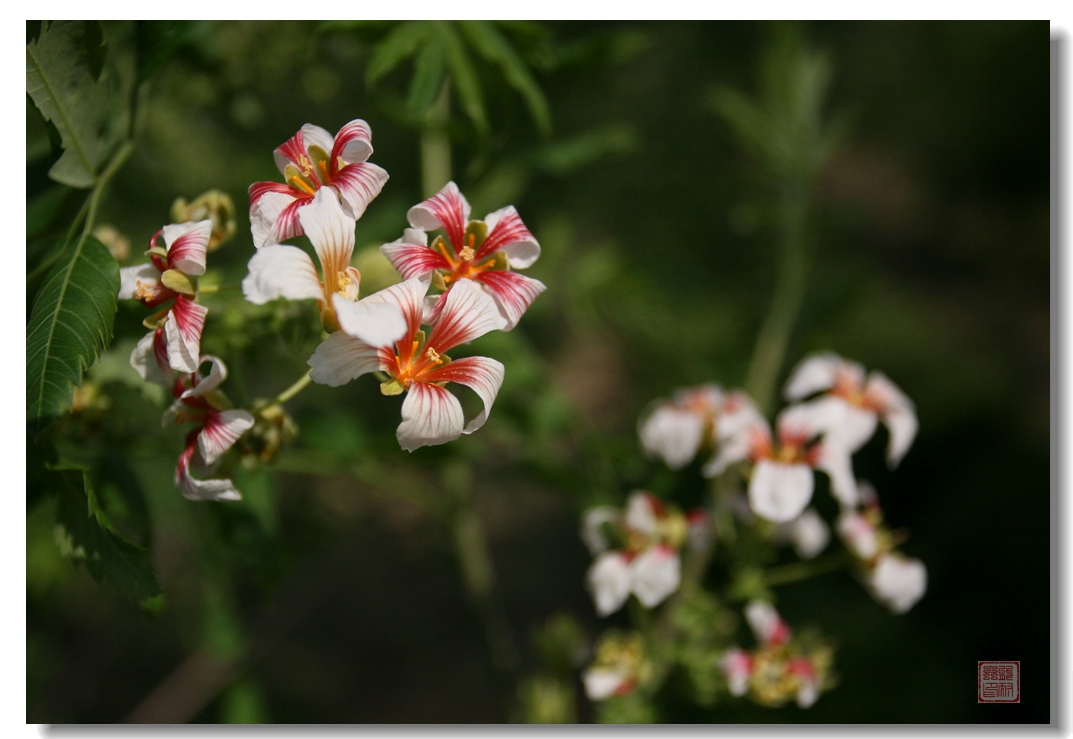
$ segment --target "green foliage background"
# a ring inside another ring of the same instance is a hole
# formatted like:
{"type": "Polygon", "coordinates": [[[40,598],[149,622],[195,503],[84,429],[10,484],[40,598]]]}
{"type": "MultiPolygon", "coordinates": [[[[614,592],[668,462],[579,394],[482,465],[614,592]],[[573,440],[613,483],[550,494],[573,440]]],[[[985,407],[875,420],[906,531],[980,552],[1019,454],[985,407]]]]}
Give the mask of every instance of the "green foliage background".
{"type": "MultiPolygon", "coordinates": [[[[538,666],[542,646],[529,636],[557,612],[573,613],[588,638],[602,630],[581,583],[589,558],[577,536],[577,512],[587,504],[616,503],[641,483],[687,507],[702,498],[697,466],[675,476],[642,458],[635,440],[636,417],[652,399],[700,381],[740,384],[776,280],[771,175],[756,166],[716,110],[727,105],[721,86],[754,92],[770,25],[730,23],[579,23],[458,26],[411,62],[374,51],[391,28],[375,24],[114,22],[101,26],[110,65],[138,56],[134,81],[106,70],[99,84],[143,90],[133,152],[100,203],[99,218],[130,238],[133,264],[177,198],[220,187],[239,205],[239,235],[208,261],[219,283],[238,282],[253,251],[244,210],[250,182],[278,179],[270,152],[307,121],[334,131],[356,116],[371,123],[376,162],[392,177],[358,224],[359,249],[399,237],[407,208],[422,199],[419,131],[444,73],[455,79],[449,128],[455,176],[478,216],[512,202],[545,249],[528,274],[549,285],[514,333],[484,336],[472,348],[506,364],[506,382],[486,428],[453,444],[406,454],[394,442],[399,400],[380,396],[371,377],[338,389],[313,386],[287,405],[301,432],[272,465],[234,466],[241,504],[195,505],[182,499],[171,480],[182,432],[158,428],[163,399],[139,381],[125,361],[143,331],[141,306],[120,304],[110,345],[87,375],[101,398],[56,422],[59,458],[88,467],[88,487],[75,466],[47,470],[70,495],[27,498],[27,721],[109,722],[156,708],[142,701],[182,664],[192,676],[179,697],[184,721],[479,722],[518,719],[515,681],[538,666]],[[57,514],[75,546],[147,548],[163,595],[135,604],[107,584],[127,576],[72,567],[57,545],[57,514]],[[466,577],[494,584],[495,600],[467,596],[466,577]],[[487,536],[488,551],[455,546],[473,526],[487,536]]],[[[812,276],[787,361],[827,348],[887,373],[917,403],[921,434],[897,472],[885,469],[880,438],[856,457],[858,476],[875,482],[890,524],[911,531],[904,551],[927,562],[930,591],[909,614],[893,618],[843,572],[780,588],[779,608],[791,624],[817,624],[837,641],[840,684],[810,709],[765,710],[739,700],[697,709],[671,681],[650,718],[672,722],[1047,722],[1050,708],[1049,25],[1040,23],[816,23],[798,29],[832,63],[832,110],[842,114],[846,132],[817,187],[812,276]],[[1023,697],[1018,706],[977,705],[976,661],[1020,659],[1023,697]]],[[[224,292],[203,297],[211,311],[202,350],[222,355],[232,372],[226,389],[238,405],[275,395],[301,375],[320,334],[312,305],[251,306],[224,292]]],[[[43,264],[82,204],[82,196],[48,178],[58,158],[42,118],[27,99],[28,308],[50,288],[43,264]]],[[[131,122],[97,110],[106,152],[131,122]]],[[[371,251],[357,261],[370,288],[379,280],[371,251]]],[[[53,453],[29,444],[28,461],[53,453]]],[[[576,718],[594,717],[582,698],[576,718]]]]}

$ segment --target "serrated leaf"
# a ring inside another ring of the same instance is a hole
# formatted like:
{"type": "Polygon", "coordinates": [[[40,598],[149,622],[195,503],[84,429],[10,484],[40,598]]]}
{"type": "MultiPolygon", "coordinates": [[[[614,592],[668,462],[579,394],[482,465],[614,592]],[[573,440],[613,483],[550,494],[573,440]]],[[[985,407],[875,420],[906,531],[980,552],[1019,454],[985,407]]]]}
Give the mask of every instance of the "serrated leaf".
{"type": "Polygon", "coordinates": [[[488,61],[499,66],[506,80],[523,98],[537,127],[544,136],[551,132],[551,118],[548,103],[536,81],[511,45],[493,25],[486,21],[474,20],[472,21],[459,21],[460,28],[478,53],[488,61]]]}
{"type": "Polygon", "coordinates": [[[382,40],[376,45],[366,68],[366,84],[371,87],[378,80],[391,71],[406,58],[415,54],[420,44],[430,36],[430,26],[425,21],[404,21],[397,26],[382,40]]]}
{"type": "Polygon", "coordinates": [[[407,105],[414,115],[421,116],[434,103],[442,88],[446,74],[445,65],[445,55],[443,45],[439,38],[431,37],[415,58],[414,67],[414,75],[411,83],[407,105]]]}
{"type": "Polygon", "coordinates": [[[100,351],[111,339],[120,282],[118,265],[103,245],[92,236],[82,236],[67,249],[52,268],[36,298],[27,331],[27,418],[59,416],[71,405],[74,387],[80,383],[83,371],[95,361],[100,351]]]}
{"type": "Polygon", "coordinates": [[[147,552],[123,539],[110,529],[97,503],[84,468],[70,467],[52,469],[52,480],[58,497],[56,538],[62,553],[82,563],[98,582],[108,580],[130,599],[140,601],[159,595],[161,590],[156,578],[147,552]]]}
{"type": "Polygon", "coordinates": [[[489,128],[485,112],[480,82],[471,60],[460,38],[449,23],[445,21],[436,21],[439,36],[444,46],[446,62],[464,111],[481,135],[487,134],[489,128]]]}
{"type": "Polygon", "coordinates": [[[87,29],[91,26],[83,21],[61,21],[57,22],[43,22],[39,36],[27,45],[27,92],[45,119],[53,123],[61,136],[64,152],[49,171],[50,178],[72,187],[87,188],[94,184],[98,159],[99,141],[106,115],[106,90],[96,80],[86,58],[87,29]]]}

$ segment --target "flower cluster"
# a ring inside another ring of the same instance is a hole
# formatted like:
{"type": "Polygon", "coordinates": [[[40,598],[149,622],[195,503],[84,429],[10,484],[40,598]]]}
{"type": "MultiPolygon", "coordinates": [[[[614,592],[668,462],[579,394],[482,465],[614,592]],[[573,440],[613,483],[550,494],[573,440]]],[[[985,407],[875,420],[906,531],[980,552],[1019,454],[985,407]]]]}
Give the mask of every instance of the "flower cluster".
{"type": "Polygon", "coordinates": [[[797,638],[772,605],[762,601],[750,601],[744,609],[745,616],[758,644],[757,650],[749,651],[736,647],[726,651],[720,661],[731,694],[739,697],[748,695],[763,706],[780,706],[793,699],[802,708],[807,708],[814,704],[829,681],[832,658],[832,649],[821,642],[812,644],[797,638]]]}
{"type": "Polygon", "coordinates": [[[646,659],[644,641],[640,634],[636,633],[625,635],[618,632],[609,632],[603,636],[596,649],[595,661],[583,672],[582,679],[589,700],[598,701],[614,696],[626,695],[633,691],[651,673],[651,663],[646,659]]]}
{"type": "Polygon", "coordinates": [[[620,609],[632,592],[646,608],[654,608],[679,588],[680,580],[680,562],[679,551],[689,538],[691,528],[706,530],[708,525],[703,512],[693,510],[688,517],[675,508],[665,505],[651,493],[636,491],[630,496],[625,513],[611,506],[601,506],[588,510],[583,517],[581,536],[595,558],[587,574],[587,583],[599,614],[603,617],[620,609]]]}

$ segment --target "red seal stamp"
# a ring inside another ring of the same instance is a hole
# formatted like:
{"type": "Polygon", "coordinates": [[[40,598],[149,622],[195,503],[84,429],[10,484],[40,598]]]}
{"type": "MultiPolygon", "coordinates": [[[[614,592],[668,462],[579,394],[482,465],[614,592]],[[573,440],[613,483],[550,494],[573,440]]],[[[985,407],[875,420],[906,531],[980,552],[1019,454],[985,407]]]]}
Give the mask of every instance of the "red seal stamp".
{"type": "Polygon", "coordinates": [[[979,661],[978,666],[978,703],[1020,703],[1020,661],[979,661]]]}

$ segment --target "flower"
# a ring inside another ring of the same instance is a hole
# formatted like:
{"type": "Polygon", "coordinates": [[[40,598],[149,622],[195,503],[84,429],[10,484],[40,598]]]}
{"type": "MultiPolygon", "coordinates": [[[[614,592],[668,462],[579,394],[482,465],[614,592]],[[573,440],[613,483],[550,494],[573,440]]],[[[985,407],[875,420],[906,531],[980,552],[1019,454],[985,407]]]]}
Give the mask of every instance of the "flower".
{"type": "Polygon", "coordinates": [[[350,332],[370,345],[377,347],[387,346],[402,336],[407,326],[398,307],[389,303],[358,301],[361,274],[350,265],[355,243],[355,219],[347,213],[331,191],[323,188],[315,194],[308,206],[300,210],[297,217],[313,245],[321,266],[320,276],[308,254],[296,246],[271,244],[260,247],[248,263],[249,273],[242,283],[243,293],[249,302],[260,305],[281,297],[293,300],[314,299],[318,301],[323,324],[330,331],[338,330],[339,325],[333,297],[340,296],[351,314],[350,332]]]}
{"type": "Polygon", "coordinates": [[[787,400],[797,401],[821,391],[828,391],[806,404],[813,410],[817,430],[825,433],[827,441],[843,444],[851,453],[858,450],[871,438],[880,420],[887,426],[889,433],[887,457],[890,466],[897,466],[911,445],[919,428],[913,402],[881,372],[872,371],[865,380],[865,370],[859,363],[848,361],[832,353],[819,353],[806,358],[792,372],[785,389],[787,400]]]}
{"type": "Polygon", "coordinates": [[[813,507],[805,509],[799,516],[789,523],[781,524],[776,530],[776,537],[781,540],[790,542],[801,559],[813,559],[826,548],[830,540],[830,530],[826,523],[813,507]]]}
{"type": "Polygon", "coordinates": [[[378,195],[389,176],[384,169],[366,161],[372,153],[371,130],[364,120],[353,120],[342,127],[334,138],[318,125],[306,124],[290,139],[274,151],[275,162],[286,182],[255,182],[249,188],[251,230],[255,247],[278,243],[304,233],[298,214],[302,207],[310,203],[319,190],[326,189],[338,194],[353,220],[360,218],[368,204],[378,195]]]}
{"type": "MultiPolygon", "coordinates": [[[[630,496],[625,515],[612,506],[601,506],[589,510],[583,515],[581,536],[595,558],[587,574],[586,580],[599,615],[606,616],[622,607],[632,592],[645,607],[654,608],[677,589],[680,583],[680,560],[678,551],[689,536],[691,525],[689,519],[676,509],[666,507],[656,496],[637,490],[630,496]],[[610,526],[619,548],[613,549],[604,531],[605,524],[610,526]]],[[[706,518],[695,517],[696,521],[706,522],[706,518]]]]}
{"type": "Polygon", "coordinates": [[[234,236],[237,229],[234,203],[229,194],[217,189],[210,189],[188,203],[185,198],[179,197],[171,205],[171,217],[176,222],[200,221],[206,219],[212,220],[211,234],[207,246],[209,252],[215,251],[234,236]]]}
{"type": "Polygon", "coordinates": [[[171,390],[175,400],[163,415],[162,425],[166,428],[170,425],[188,422],[201,424],[187,435],[185,448],[179,457],[175,474],[175,483],[186,499],[194,500],[234,501],[242,498],[229,479],[198,479],[191,473],[211,474],[221,457],[254,423],[253,417],[246,410],[232,410],[226,398],[217,388],[226,379],[227,369],[223,361],[212,355],[200,357],[199,365],[207,361],[211,363],[210,374],[206,378],[196,371],[179,377],[171,390]]]}
{"type": "Polygon", "coordinates": [[[596,651],[596,660],[583,672],[582,679],[588,699],[595,701],[601,701],[613,696],[629,695],[651,672],[651,664],[646,660],[644,641],[640,634],[632,633],[628,636],[615,632],[610,632],[602,637],[596,651]]]}
{"type": "Polygon", "coordinates": [[[139,344],[131,355],[131,364],[144,379],[167,385],[170,381],[169,371],[194,372],[199,364],[200,340],[208,310],[192,301],[197,293],[197,276],[205,274],[207,246],[212,226],[210,221],[166,225],[152,237],[148,251],[151,261],[145,264],[120,269],[121,284],[118,299],[137,299],[153,309],[170,300],[174,301],[171,306],[146,319],[145,324],[153,330],[139,344]],[[151,346],[160,371],[155,371],[149,361],[151,346]],[[155,243],[162,233],[167,248],[158,247],[155,243]]]}
{"type": "MultiPolygon", "coordinates": [[[[382,246],[381,250],[404,279],[433,275],[434,284],[448,293],[461,279],[475,280],[494,297],[506,320],[505,330],[511,330],[536,297],[547,288],[540,282],[511,271],[530,267],[540,255],[540,246],[511,205],[487,215],[484,221],[469,221],[470,206],[454,182],[449,182],[440,192],[409,210],[408,217],[411,226],[399,240],[382,246]],[[444,235],[436,237],[430,247],[426,231],[444,229],[444,235]]],[[[437,305],[437,311],[444,300],[441,296],[437,305]]]]}
{"type": "Polygon", "coordinates": [[[642,446],[648,455],[660,458],[672,469],[679,469],[690,463],[703,445],[721,441],[734,434],[744,424],[761,419],[759,411],[748,396],[738,391],[724,393],[719,386],[710,383],[701,386],[679,390],[671,401],[659,401],[650,412],[642,416],[638,426],[638,433],[642,446]]]}
{"type": "Polygon", "coordinates": [[[339,386],[369,372],[384,371],[392,378],[380,386],[385,395],[408,394],[402,406],[402,422],[396,431],[401,448],[411,451],[424,446],[441,444],[474,432],[484,424],[503,380],[504,368],[500,362],[486,357],[467,357],[452,361],[447,352],[490,331],[502,328],[503,320],[492,298],[470,280],[460,280],[449,294],[436,320],[424,321],[425,296],[429,287],[428,281],[413,277],[353,304],[341,295],[332,296],[342,330],[332,334],[319,346],[309,361],[313,381],[331,386],[339,386]],[[383,326],[390,323],[384,305],[401,311],[405,321],[404,331],[393,347],[380,348],[361,337],[371,333],[383,336],[389,333],[383,326]],[[460,403],[444,386],[448,382],[466,385],[476,392],[484,404],[484,410],[466,424],[460,403]],[[419,329],[423,322],[431,324],[429,336],[419,329]]]}
{"type": "Polygon", "coordinates": [[[927,587],[927,572],[924,563],[918,559],[907,557],[897,552],[879,555],[875,565],[867,577],[867,583],[874,597],[897,614],[906,613],[924,594],[927,587]]]}
{"type": "Polygon", "coordinates": [[[799,406],[791,406],[780,413],[776,423],[778,444],[774,443],[770,428],[765,420],[758,416],[741,425],[720,447],[716,455],[702,470],[707,477],[715,477],[736,462],[751,461],[753,466],[748,488],[748,502],[756,515],[777,523],[789,522],[800,515],[811,499],[814,486],[812,469],[824,471],[830,479],[832,493],[843,504],[852,505],[858,498],[850,456],[841,446],[817,439],[820,432],[810,411],[799,406]]]}

